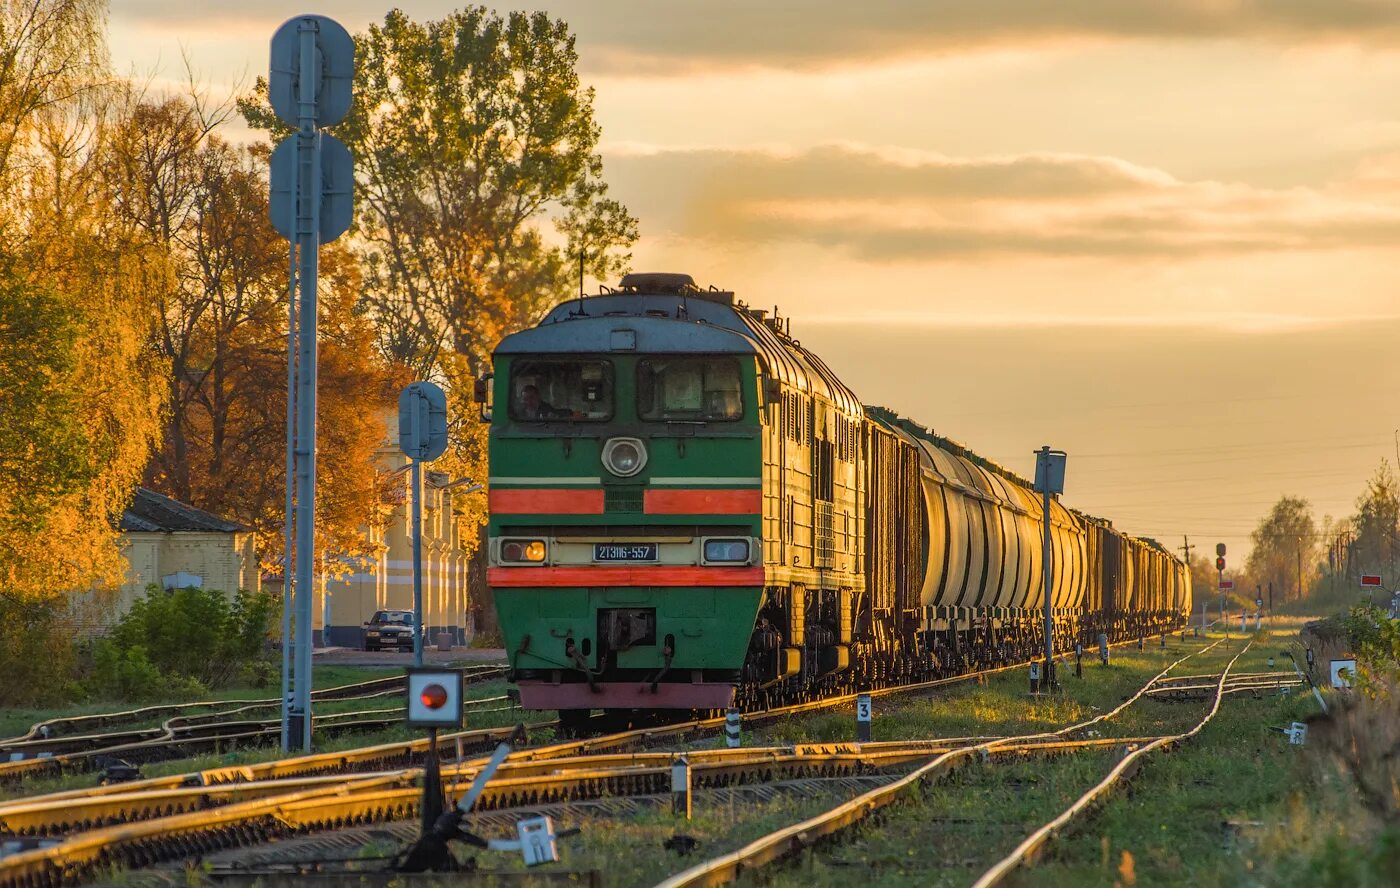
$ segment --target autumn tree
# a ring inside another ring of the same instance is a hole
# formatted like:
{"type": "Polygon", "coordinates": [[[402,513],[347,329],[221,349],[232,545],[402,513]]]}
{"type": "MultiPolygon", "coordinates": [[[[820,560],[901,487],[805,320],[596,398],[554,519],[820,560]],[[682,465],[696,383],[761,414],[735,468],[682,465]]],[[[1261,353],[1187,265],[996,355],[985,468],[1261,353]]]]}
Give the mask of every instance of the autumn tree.
{"type": "Polygon", "coordinates": [[[1279,602],[1307,595],[1309,578],[1315,573],[1317,546],[1316,524],[1307,500],[1284,495],[1279,500],[1251,534],[1252,547],[1246,565],[1246,571],[1256,583],[1266,588],[1272,582],[1279,602]]]}
{"type": "Polygon", "coordinates": [[[98,160],[106,140],[110,98],[102,28],[105,5],[94,0],[3,0],[0,4],[0,337],[0,591],[10,600],[53,598],[71,591],[120,582],[122,566],[113,519],[128,502],[158,432],[162,390],[151,383],[162,373],[161,358],[150,349],[150,291],[165,285],[169,269],[162,256],[131,237],[114,219],[98,160]]]}
{"type": "MultiPolygon", "coordinates": [[[[593,278],[609,279],[626,267],[637,232],[636,220],[607,191],[597,147],[601,132],[593,113],[593,92],[579,83],[574,37],[565,22],[537,13],[500,14],[473,6],[436,21],[414,22],[398,9],[356,39],[355,101],[348,118],[333,130],[351,148],[357,168],[355,220],[350,240],[363,272],[360,308],[375,321],[381,351],[417,378],[434,378],[446,385],[453,420],[450,452],[433,467],[455,476],[485,480],[485,435],[474,419],[472,383],[501,337],[534,321],[549,306],[576,287],[580,255],[593,278]]],[[[239,104],[248,122],[280,139],[291,131],[272,116],[266,100],[266,83],[260,80],[254,94],[239,104]]],[[[484,524],[485,496],[454,498],[469,523],[484,524]]]]}
{"type": "Polygon", "coordinates": [[[1356,503],[1357,513],[1350,521],[1354,534],[1350,555],[1356,573],[1380,573],[1387,582],[1393,582],[1397,576],[1397,558],[1400,554],[1397,533],[1400,528],[1400,486],[1387,460],[1383,460],[1356,503]]]}
{"type": "MultiPolygon", "coordinates": [[[[148,472],[149,484],[174,497],[249,525],[258,534],[259,550],[269,564],[281,560],[285,473],[288,245],[269,225],[265,152],[254,153],[228,144],[213,132],[223,116],[193,95],[136,102],[117,124],[105,162],[121,218],[168,256],[174,272],[172,286],[155,294],[158,349],[171,361],[166,380],[170,410],[162,442],[148,472]]],[[[376,523],[381,512],[375,452],[386,436],[384,413],[392,405],[389,367],[376,354],[371,322],[354,311],[360,283],[357,266],[345,251],[325,247],[320,290],[319,415],[318,551],[332,555],[361,555],[368,543],[362,527],[376,523]]]]}
{"type": "Polygon", "coordinates": [[[105,0],[0,0],[0,230],[11,237],[24,234],[19,224],[27,212],[26,189],[19,184],[41,159],[34,149],[41,124],[90,110],[97,102],[85,105],[83,100],[93,100],[107,79],[106,6],[105,0]]]}
{"type": "MultiPolygon", "coordinates": [[[[357,167],[355,238],[364,264],[364,303],[379,323],[382,348],[423,377],[442,370],[439,359],[444,350],[466,358],[465,372],[473,373],[501,336],[533,320],[542,309],[571,289],[582,253],[589,273],[601,278],[617,272],[629,258],[625,251],[636,238],[636,222],[618,202],[608,198],[597,148],[600,130],[593,117],[593,91],[580,86],[574,38],[566,23],[541,13],[502,15],[474,6],[437,21],[416,23],[397,9],[357,38],[356,100],[348,119],[334,130],[351,148],[357,167]]],[[[250,122],[280,135],[289,131],[272,118],[266,104],[266,84],[260,81],[257,98],[241,105],[250,122]]]]}

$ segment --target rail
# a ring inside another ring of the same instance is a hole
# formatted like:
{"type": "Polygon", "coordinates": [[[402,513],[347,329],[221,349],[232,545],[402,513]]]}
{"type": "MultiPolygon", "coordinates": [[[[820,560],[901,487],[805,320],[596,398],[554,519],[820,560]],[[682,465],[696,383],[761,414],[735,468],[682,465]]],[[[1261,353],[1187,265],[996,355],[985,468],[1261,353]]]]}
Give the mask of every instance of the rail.
{"type": "Polygon", "coordinates": [[[1147,754],[1160,749],[1165,749],[1195,737],[1217,714],[1223,697],[1227,677],[1231,668],[1250,646],[1251,640],[1229,662],[1219,676],[1213,701],[1209,711],[1191,730],[1155,740],[1134,750],[1117,763],[1103,780],[1082,795],[1059,815],[1031,834],[1008,855],[990,868],[975,882],[973,888],[991,888],[1002,883],[1016,869],[1033,861],[1041,849],[1063,828],[1136,773],[1142,760],[1147,754]]]}
{"type": "Polygon", "coordinates": [[[984,752],[990,755],[1000,746],[1046,740],[1079,732],[1115,716],[1141,698],[1147,690],[1179,664],[1196,655],[1210,650],[1223,642],[1217,641],[1176,660],[1151,679],[1119,706],[1097,717],[1054,731],[992,740],[946,752],[900,779],[862,794],[823,813],[760,838],[733,852],[701,863],[658,883],[657,888],[685,888],[720,885],[733,881],[742,871],[760,867],[810,845],[818,839],[838,833],[900,797],[905,790],[933,777],[948,773],[956,764],[984,752]]]}

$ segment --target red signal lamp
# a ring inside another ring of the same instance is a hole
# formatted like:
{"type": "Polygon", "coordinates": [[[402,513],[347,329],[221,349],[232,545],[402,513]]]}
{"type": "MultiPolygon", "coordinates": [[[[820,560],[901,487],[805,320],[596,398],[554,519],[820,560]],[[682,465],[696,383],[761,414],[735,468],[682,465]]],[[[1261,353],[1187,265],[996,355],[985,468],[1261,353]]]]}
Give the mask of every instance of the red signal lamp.
{"type": "Polygon", "coordinates": [[[420,700],[425,707],[434,710],[440,709],[448,702],[449,696],[447,690],[441,685],[436,683],[425,686],[420,693],[420,700]]]}
{"type": "Polygon", "coordinates": [[[1216,562],[1216,566],[1218,571],[1223,571],[1225,568],[1225,557],[1217,557],[1216,562]]]}
{"type": "Polygon", "coordinates": [[[405,721],[408,726],[435,730],[441,728],[460,728],[463,720],[462,670],[456,669],[410,667],[406,672],[405,721]]]}

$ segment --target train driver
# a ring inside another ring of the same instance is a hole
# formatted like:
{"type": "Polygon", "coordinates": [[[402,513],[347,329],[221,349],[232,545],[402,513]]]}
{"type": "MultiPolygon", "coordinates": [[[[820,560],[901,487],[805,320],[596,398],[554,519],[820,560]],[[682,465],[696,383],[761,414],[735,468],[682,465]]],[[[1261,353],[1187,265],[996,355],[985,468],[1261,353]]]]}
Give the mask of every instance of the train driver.
{"type": "Polygon", "coordinates": [[[543,420],[548,419],[571,418],[575,415],[573,411],[566,408],[557,408],[543,400],[537,387],[532,384],[527,384],[521,389],[520,398],[520,416],[524,419],[530,419],[543,420]]]}

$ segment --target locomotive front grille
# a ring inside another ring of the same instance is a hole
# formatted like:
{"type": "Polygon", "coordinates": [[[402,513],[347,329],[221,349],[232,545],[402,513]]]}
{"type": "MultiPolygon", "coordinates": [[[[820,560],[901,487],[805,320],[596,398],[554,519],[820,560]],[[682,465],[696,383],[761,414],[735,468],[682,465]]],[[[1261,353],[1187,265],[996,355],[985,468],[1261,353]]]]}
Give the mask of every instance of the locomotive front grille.
{"type": "Polygon", "coordinates": [[[642,513],[644,497],[642,486],[609,486],[604,488],[604,507],[606,513],[642,513]]]}

